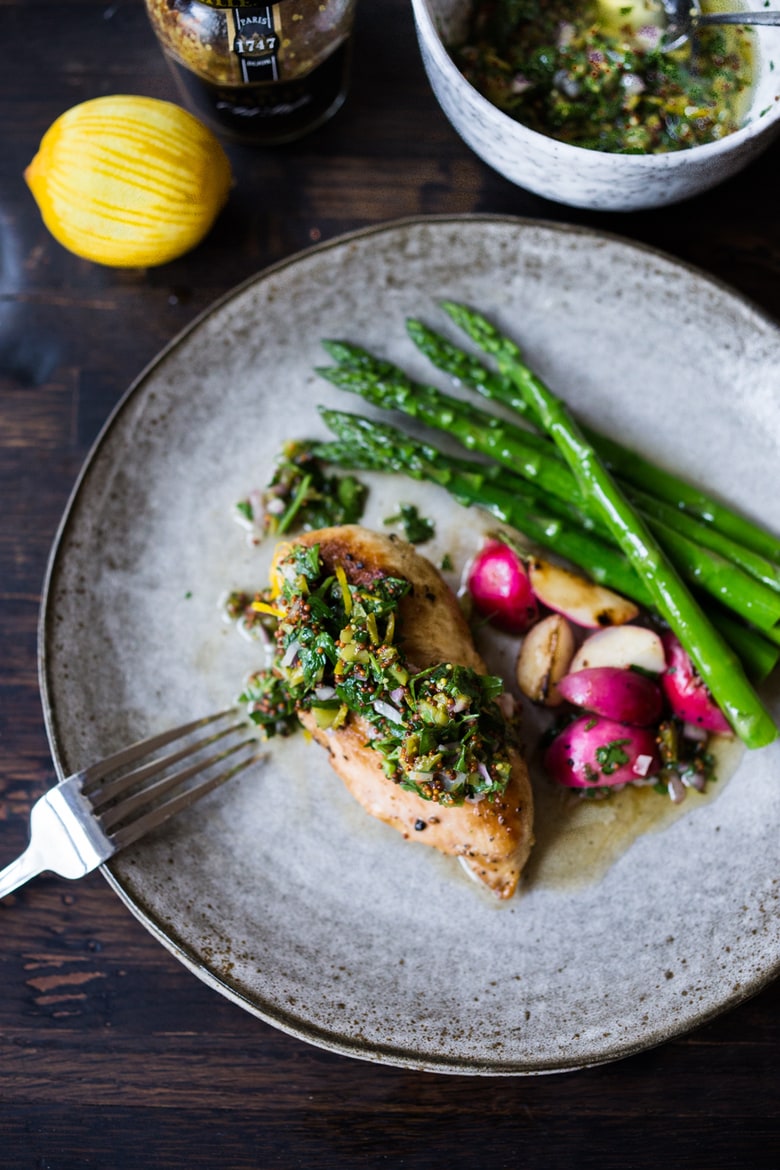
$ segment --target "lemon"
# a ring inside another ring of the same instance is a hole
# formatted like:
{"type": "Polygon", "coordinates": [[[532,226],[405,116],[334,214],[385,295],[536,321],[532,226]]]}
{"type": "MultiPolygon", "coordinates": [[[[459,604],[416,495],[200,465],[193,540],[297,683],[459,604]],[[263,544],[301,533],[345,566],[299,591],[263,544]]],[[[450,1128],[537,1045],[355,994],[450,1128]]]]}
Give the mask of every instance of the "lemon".
{"type": "Polygon", "coordinates": [[[143,96],[115,95],[86,101],[67,110],[50,126],[24,176],[48,229],[61,245],[82,258],[113,267],[143,267],[161,265],[189,251],[205,237],[226,201],[232,182],[230,162],[217,139],[198,119],[175,104],[143,96]]]}

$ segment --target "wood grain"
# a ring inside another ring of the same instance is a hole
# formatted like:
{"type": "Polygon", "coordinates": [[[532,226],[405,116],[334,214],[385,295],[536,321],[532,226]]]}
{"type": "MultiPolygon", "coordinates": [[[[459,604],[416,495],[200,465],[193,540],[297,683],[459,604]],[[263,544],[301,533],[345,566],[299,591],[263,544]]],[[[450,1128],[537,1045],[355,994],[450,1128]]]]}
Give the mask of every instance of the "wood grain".
{"type": "MultiPolygon", "coordinates": [[[[315,1170],[492,1166],[492,1170],[655,1167],[776,1169],[780,1162],[780,983],[684,1037],[611,1066],[535,1079],[448,1077],[366,1064],[305,1045],[224,1001],[182,968],[136,921],[98,874],[74,885],[43,877],[0,906],[0,1162],[1,1170],[298,1167],[315,1170]]],[[[255,271],[325,238],[406,215],[490,211],[578,223],[646,242],[716,275],[780,320],[780,241],[776,208],[777,147],[724,187],[679,207],[625,216],[578,212],[524,193],[488,170],[459,142],[430,94],[417,53],[410,9],[405,0],[361,0],[351,98],[336,120],[300,143],[270,151],[230,150],[237,180],[225,213],[201,248],[162,269],[122,272],[91,266],[62,251],[47,234],[21,176],[45,129],[64,108],[101,93],[134,92],[177,98],[139,0],[61,0],[51,3],[2,0],[0,210],[0,853],[9,860],[25,844],[29,805],[53,780],[37,685],[36,634],[40,592],[52,539],[82,461],[113,407],[150,359],[218,296],[255,271]]]]}

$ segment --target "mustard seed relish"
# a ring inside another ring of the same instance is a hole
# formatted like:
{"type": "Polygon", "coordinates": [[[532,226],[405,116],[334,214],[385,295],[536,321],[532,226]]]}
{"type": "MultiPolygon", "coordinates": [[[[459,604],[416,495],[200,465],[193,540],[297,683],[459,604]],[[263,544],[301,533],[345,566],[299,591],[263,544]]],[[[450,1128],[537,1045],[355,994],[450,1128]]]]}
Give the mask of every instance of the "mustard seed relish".
{"type": "Polygon", "coordinates": [[[337,730],[353,714],[362,717],[370,729],[370,746],[379,753],[385,774],[395,782],[429,800],[448,806],[503,793],[511,774],[510,746],[517,743],[516,732],[497,702],[504,689],[501,679],[447,662],[419,671],[408,662],[396,639],[398,606],[411,587],[406,580],[383,575],[367,584],[352,584],[341,566],[329,573],[320,561],[319,546],[294,545],[276,567],[277,589],[257,595],[253,603],[264,615],[274,614],[276,624],[273,665],[252,675],[241,698],[252,720],[269,736],[290,733],[296,726],[298,712],[311,712],[320,728],[337,730]]]}
{"type": "Polygon", "coordinates": [[[600,3],[577,0],[476,0],[466,43],[451,48],[453,58],[468,81],[498,108],[535,131],[573,145],[613,153],[662,153],[715,141],[739,129],[752,84],[752,33],[742,27],[701,27],[694,40],[672,53],[662,50],[660,26],[632,24],[632,0],[616,11],[625,15],[625,25],[602,21],[600,3]]]}

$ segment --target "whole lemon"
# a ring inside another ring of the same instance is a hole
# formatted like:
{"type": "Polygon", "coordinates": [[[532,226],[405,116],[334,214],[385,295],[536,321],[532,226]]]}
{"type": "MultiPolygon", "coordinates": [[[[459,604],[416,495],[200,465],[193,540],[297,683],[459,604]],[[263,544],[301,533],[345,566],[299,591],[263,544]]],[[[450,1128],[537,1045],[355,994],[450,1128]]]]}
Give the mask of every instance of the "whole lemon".
{"type": "Polygon", "coordinates": [[[226,201],[232,182],[230,162],[217,139],[197,118],[173,103],[141,96],[117,95],[88,100],[67,110],[50,126],[24,175],[49,231],[62,245],[80,257],[117,268],[161,265],[186,253],[205,237],[226,201]]]}

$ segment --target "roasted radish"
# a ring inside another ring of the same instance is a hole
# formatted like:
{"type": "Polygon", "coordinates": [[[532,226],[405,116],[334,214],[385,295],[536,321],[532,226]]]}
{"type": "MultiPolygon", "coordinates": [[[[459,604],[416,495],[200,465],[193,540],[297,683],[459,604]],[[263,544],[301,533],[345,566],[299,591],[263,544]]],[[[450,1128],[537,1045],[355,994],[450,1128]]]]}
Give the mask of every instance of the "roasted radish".
{"type": "Polygon", "coordinates": [[[522,643],[516,665],[516,679],[521,692],[533,702],[549,707],[558,706],[564,700],[558,689],[558,682],[567,673],[575,648],[574,634],[568,622],[561,614],[553,613],[532,626],[522,643]]]}
{"type": "Polygon", "coordinates": [[[576,625],[596,629],[621,625],[634,619],[639,613],[638,607],[632,602],[608,589],[566,569],[535,557],[528,559],[528,577],[535,596],[546,607],[562,614],[576,625]]]}
{"type": "Polygon", "coordinates": [[[515,551],[503,542],[491,538],[474,557],[468,575],[467,584],[476,611],[498,628],[513,634],[522,634],[538,619],[538,608],[528,574],[522,561],[515,551]]]}
{"type": "Polygon", "coordinates": [[[613,720],[639,726],[648,726],[659,720],[662,709],[662,696],[659,686],[650,678],[633,670],[606,666],[586,668],[566,675],[558,681],[558,691],[562,698],[576,706],[613,720]]]}
{"type": "Polygon", "coordinates": [[[666,658],[661,637],[653,631],[641,626],[628,624],[617,627],[612,627],[590,635],[582,644],[574,656],[570,668],[570,674],[586,668],[609,666],[624,669],[634,666],[653,674],[661,674],[666,668],[666,658]]]}
{"type": "Polygon", "coordinates": [[[661,678],[661,683],[669,705],[674,713],[686,723],[704,730],[722,734],[731,733],[731,727],[704,683],[698,675],[688,654],[674,634],[669,633],[663,636],[663,644],[666,656],[666,667],[661,678]]]}
{"type": "Polygon", "coordinates": [[[653,731],[597,716],[586,715],[577,719],[558,734],[546,751],[544,761],[548,772],[554,782],[562,786],[578,788],[610,786],[636,782],[653,775],[659,770],[660,763],[655,736],[653,731]]]}

